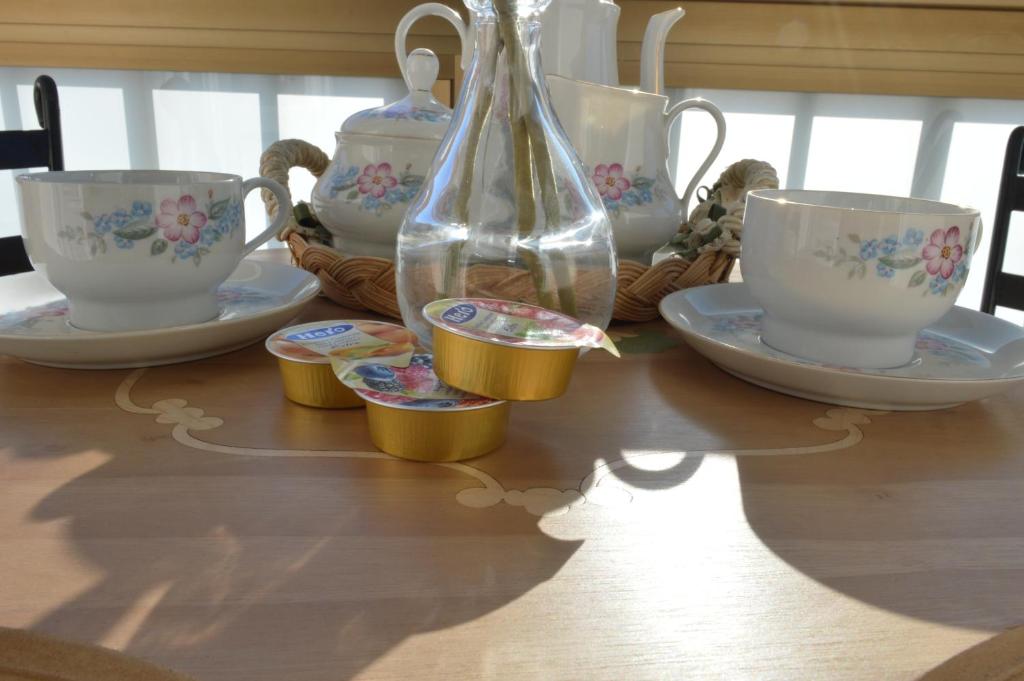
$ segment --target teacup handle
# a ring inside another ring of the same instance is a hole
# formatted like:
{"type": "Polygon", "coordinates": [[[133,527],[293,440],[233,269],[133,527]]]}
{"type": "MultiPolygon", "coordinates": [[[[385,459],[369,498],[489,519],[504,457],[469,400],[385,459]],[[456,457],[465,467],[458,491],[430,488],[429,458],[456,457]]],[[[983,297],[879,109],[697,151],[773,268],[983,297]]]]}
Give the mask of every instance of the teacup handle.
{"type": "Polygon", "coordinates": [[[685,216],[689,216],[689,203],[698,183],[718,156],[725,141],[726,123],[722,112],[713,104],[701,98],[692,98],[677,103],[669,108],[664,116],[666,141],[668,136],[668,131],[675,119],[688,109],[695,108],[703,110],[710,114],[715,120],[717,128],[717,138],[712,149],[689,183],[681,200],[685,216]]]}
{"type": "Polygon", "coordinates": [[[395,48],[396,56],[403,78],[411,91],[414,87],[407,72],[406,64],[408,56],[406,52],[406,39],[408,31],[414,23],[423,17],[433,15],[445,19],[454,26],[460,38],[462,50],[461,65],[463,70],[467,69],[472,55],[471,42],[468,38],[469,29],[463,22],[460,15],[453,9],[438,2],[429,2],[417,6],[408,11],[401,19],[396,29],[395,36],[395,48]]]}
{"type": "Polygon", "coordinates": [[[272,192],[277,200],[277,212],[270,226],[258,235],[247,242],[243,248],[243,257],[248,255],[271,238],[275,236],[288,221],[292,214],[292,205],[289,191],[276,181],[263,177],[255,177],[244,181],[242,186],[243,192],[243,200],[248,193],[257,188],[264,188],[272,192]]]}

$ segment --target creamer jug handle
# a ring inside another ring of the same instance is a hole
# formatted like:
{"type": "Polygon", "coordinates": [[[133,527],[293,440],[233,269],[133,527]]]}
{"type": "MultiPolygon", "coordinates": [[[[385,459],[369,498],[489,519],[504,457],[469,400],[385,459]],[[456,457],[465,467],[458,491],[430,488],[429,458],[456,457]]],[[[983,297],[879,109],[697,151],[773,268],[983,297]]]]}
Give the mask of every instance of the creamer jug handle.
{"type": "Polygon", "coordinates": [[[674,120],[686,110],[696,108],[706,111],[714,118],[717,128],[717,135],[715,143],[707,157],[689,183],[683,195],[680,200],[684,211],[684,217],[689,215],[689,202],[698,183],[719,155],[725,140],[726,124],[723,114],[715,105],[701,98],[692,98],[677,103],[669,108],[664,117],[664,128],[666,143],[667,144],[669,129],[674,120]]]}

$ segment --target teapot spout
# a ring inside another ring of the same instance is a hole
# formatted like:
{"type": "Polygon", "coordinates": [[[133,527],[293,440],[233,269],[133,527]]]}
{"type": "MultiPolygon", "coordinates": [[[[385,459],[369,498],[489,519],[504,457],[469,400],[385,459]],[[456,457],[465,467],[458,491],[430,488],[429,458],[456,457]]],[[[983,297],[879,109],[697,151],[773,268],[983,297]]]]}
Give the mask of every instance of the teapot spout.
{"type": "Polygon", "coordinates": [[[685,15],[685,11],[681,7],[653,15],[648,22],[641,49],[641,90],[657,94],[664,94],[664,58],[665,46],[670,29],[685,15]]]}

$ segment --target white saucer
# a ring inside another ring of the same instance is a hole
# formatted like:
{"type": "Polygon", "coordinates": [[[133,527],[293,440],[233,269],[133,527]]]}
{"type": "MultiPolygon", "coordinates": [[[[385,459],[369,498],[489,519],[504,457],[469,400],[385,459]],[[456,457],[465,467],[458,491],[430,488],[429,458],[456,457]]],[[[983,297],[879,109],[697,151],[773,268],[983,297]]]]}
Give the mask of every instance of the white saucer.
{"type": "Polygon", "coordinates": [[[204,323],[160,329],[125,332],[91,332],[72,327],[67,320],[67,301],[38,271],[0,278],[0,355],[10,355],[32,363],[65,368],[98,369],[129,368],[184,362],[229,352],[263,339],[295,317],[319,292],[318,279],[306,271],[286,265],[256,260],[244,260],[218,291],[222,311],[218,318],[204,323]]]}
{"type": "Polygon", "coordinates": [[[747,381],[780,392],[821,402],[883,410],[922,410],[944,408],[998,394],[1024,381],[1024,328],[974,310],[954,307],[945,317],[919,333],[914,359],[907,365],[890,369],[859,369],[827,365],[789,355],[764,344],[760,338],[760,317],[763,311],[750,294],[747,283],[713,285],[679,291],[661,300],[660,313],[697,351],[728,372],[747,381]]]}

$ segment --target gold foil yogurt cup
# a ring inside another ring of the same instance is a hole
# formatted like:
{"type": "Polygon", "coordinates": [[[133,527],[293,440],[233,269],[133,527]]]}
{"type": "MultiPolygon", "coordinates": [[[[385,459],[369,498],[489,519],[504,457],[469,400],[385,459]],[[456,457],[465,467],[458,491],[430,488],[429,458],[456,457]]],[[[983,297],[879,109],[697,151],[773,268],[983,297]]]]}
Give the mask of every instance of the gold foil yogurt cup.
{"type": "Polygon", "coordinates": [[[338,380],[331,361],[350,363],[386,360],[405,362],[412,353],[415,336],[405,328],[394,324],[365,320],[330,320],[308,323],[283,329],[266,339],[266,349],[278,359],[285,396],[291,401],[308,406],[323,408],[356,408],[364,406],[363,400],[351,389],[338,380]]]}
{"type": "Polygon", "coordinates": [[[434,374],[431,354],[420,353],[413,356],[407,368],[378,364],[363,364],[353,367],[339,377],[366,402],[369,431],[373,443],[384,452],[406,459],[435,462],[451,462],[480,456],[500,447],[506,438],[509,409],[509,403],[466,393],[446,385],[434,374]]]}
{"type": "Polygon", "coordinates": [[[424,317],[433,325],[432,338],[436,373],[447,384],[465,391],[497,399],[519,401],[536,401],[560,397],[567,388],[582,347],[602,347],[618,357],[618,352],[611,340],[597,327],[579,322],[571,317],[536,306],[500,300],[466,298],[439,300],[424,306],[424,317]]]}

